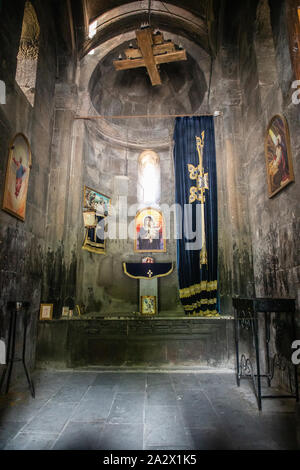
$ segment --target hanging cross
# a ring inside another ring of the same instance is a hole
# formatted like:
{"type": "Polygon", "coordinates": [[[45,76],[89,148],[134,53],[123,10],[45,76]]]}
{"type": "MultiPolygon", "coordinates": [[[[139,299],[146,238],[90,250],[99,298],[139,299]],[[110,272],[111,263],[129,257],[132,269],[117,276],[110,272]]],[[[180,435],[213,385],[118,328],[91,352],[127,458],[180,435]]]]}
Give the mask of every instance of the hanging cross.
{"type": "Polygon", "coordinates": [[[153,273],[150,269],[147,273],[149,278],[151,278],[153,274],[153,273]]]}
{"type": "Polygon", "coordinates": [[[190,190],[190,196],[189,200],[190,204],[191,204],[197,200],[203,204],[205,203],[205,191],[209,189],[208,177],[208,173],[204,173],[203,162],[203,153],[205,133],[203,130],[201,137],[196,137],[196,141],[199,158],[199,165],[196,167],[191,164],[188,165],[188,169],[190,174],[190,180],[197,180],[197,187],[193,186],[190,190]]]}
{"type": "Polygon", "coordinates": [[[162,84],[159,69],[159,64],[185,60],[187,60],[186,51],[175,49],[175,45],[170,41],[164,41],[163,35],[158,31],[155,35],[152,28],[148,27],[143,29],[136,31],[136,35],[138,48],[130,48],[125,51],[126,59],[116,60],[113,62],[116,70],[124,70],[142,67],[146,67],[152,84],[153,86],[162,84]]]}

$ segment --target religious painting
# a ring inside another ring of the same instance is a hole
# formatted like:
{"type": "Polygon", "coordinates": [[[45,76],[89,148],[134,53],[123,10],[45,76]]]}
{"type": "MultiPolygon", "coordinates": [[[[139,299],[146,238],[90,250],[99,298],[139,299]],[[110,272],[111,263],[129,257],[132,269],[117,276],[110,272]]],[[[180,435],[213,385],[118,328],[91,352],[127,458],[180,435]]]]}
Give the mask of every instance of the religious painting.
{"type": "Polygon", "coordinates": [[[31,152],[30,145],[27,138],[22,133],[18,133],[13,139],[10,145],[6,175],[3,203],[2,209],[23,221],[25,220],[29,176],[32,162],[31,161],[31,152]]]}
{"type": "Polygon", "coordinates": [[[166,252],[165,226],[163,217],[162,212],[156,209],[152,208],[147,208],[138,212],[135,219],[135,252],[166,252]]]}
{"type": "Polygon", "coordinates": [[[141,314],[150,315],[154,315],[157,313],[156,302],[156,297],[154,296],[141,296],[141,314]]]}
{"type": "Polygon", "coordinates": [[[52,320],[53,310],[53,304],[41,304],[40,307],[40,320],[52,320]]]}
{"type": "Polygon", "coordinates": [[[267,173],[269,196],[271,198],[289,184],[294,181],[294,175],[293,168],[290,145],[290,139],[287,121],[284,116],[279,115],[275,115],[272,119],[269,124],[265,141],[265,150],[267,173]]]}
{"type": "Polygon", "coordinates": [[[96,212],[99,215],[104,215],[104,216],[108,215],[110,204],[111,199],[108,197],[86,186],[84,186],[84,209],[85,209],[96,212]]]}
{"type": "Polygon", "coordinates": [[[84,185],[84,205],[83,214],[85,230],[86,230],[84,242],[82,248],[90,252],[100,254],[105,254],[105,232],[107,228],[106,225],[106,218],[110,212],[111,199],[107,196],[96,191],[84,185]]]}

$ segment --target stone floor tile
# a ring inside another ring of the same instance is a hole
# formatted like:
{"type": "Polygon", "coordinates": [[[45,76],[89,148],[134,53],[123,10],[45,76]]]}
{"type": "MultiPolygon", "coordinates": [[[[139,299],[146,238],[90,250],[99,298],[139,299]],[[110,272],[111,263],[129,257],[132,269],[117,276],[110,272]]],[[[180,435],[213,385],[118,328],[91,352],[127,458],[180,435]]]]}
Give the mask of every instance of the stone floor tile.
{"type": "Polygon", "coordinates": [[[138,424],[143,422],[143,415],[145,396],[143,393],[118,393],[115,398],[113,405],[108,418],[109,423],[114,424],[138,424]]]}
{"type": "Polygon", "coordinates": [[[188,434],[185,430],[181,423],[176,424],[178,425],[172,425],[170,426],[167,424],[159,426],[145,425],[145,438],[144,436],[146,446],[164,446],[176,448],[178,446],[189,446],[190,442],[188,434]]]}
{"type": "Polygon", "coordinates": [[[89,423],[90,422],[96,422],[106,420],[110,412],[113,403],[114,395],[109,391],[105,391],[99,396],[89,400],[82,400],[74,411],[71,417],[72,421],[89,423]]]}
{"type": "Polygon", "coordinates": [[[20,433],[13,439],[11,439],[5,447],[4,450],[50,450],[55,442],[55,437],[50,437],[45,434],[43,435],[38,434],[34,433],[20,433]]]}
{"type": "Polygon", "coordinates": [[[28,432],[32,431],[39,432],[59,433],[62,429],[76,407],[76,403],[63,403],[51,402],[46,404],[34,418],[27,424],[23,430],[24,431],[28,432]]]}
{"type": "Polygon", "coordinates": [[[54,450],[95,450],[99,449],[100,445],[100,441],[101,433],[103,430],[103,424],[95,423],[87,423],[69,422],[55,443],[53,447],[54,450]]]}
{"type": "Polygon", "coordinates": [[[63,403],[64,402],[71,402],[75,403],[80,401],[83,396],[87,391],[88,387],[88,385],[80,384],[81,385],[75,384],[71,384],[67,384],[62,386],[54,396],[53,394],[52,400],[54,401],[63,403]]]}
{"type": "Polygon", "coordinates": [[[99,449],[108,450],[143,450],[143,424],[134,425],[136,424],[109,424],[105,426],[105,427],[101,437],[99,449]]]}

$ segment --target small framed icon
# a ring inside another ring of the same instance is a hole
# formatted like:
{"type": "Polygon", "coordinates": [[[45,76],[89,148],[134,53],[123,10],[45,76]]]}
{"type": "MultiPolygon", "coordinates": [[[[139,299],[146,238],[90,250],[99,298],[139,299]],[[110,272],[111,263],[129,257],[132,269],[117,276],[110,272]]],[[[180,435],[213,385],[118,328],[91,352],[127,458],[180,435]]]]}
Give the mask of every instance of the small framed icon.
{"type": "Polygon", "coordinates": [[[148,315],[155,315],[157,312],[157,306],[156,297],[154,296],[141,296],[141,314],[148,315]]]}
{"type": "Polygon", "coordinates": [[[53,304],[41,304],[40,307],[40,320],[52,320],[53,312],[53,304]]]}
{"type": "Polygon", "coordinates": [[[67,306],[63,306],[62,309],[62,318],[69,318],[70,314],[69,313],[69,307],[67,306]]]}

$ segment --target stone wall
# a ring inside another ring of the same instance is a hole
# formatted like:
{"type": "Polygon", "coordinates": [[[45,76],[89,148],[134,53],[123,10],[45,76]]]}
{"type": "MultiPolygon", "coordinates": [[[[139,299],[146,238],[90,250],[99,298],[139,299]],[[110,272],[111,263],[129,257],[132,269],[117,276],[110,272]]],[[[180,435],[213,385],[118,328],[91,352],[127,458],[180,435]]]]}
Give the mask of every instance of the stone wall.
{"type": "MultiPolygon", "coordinates": [[[[219,269],[221,313],[232,314],[231,299],[233,295],[260,296],[298,296],[297,282],[299,286],[295,235],[297,230],[297,184],[291,185],[272,200],[268,199],[264,151],[264,138],[267,124],[274,113],[285,113],[290,125],[296,179],[298,170],[297,155],[299,144],[296,129],[299,119],[296,106],[291,104],[291,82],[293,78],[289,57],[284,9],[280,2],[261,1],[252,2],[224,2],[219,6],[218,31],[214,30],[212,63],[208,54],[195,43],[181,36],[165,32],[166,36],[186,48],[189,55],[187,63],[162,68],[164,85],[158,89],[151,87],[145,71],[114,72],[112,62],[134,38],[133,31],[108,40],[79,62],[75,80],[70,73],[62,77],[56,88],[56,112],[52,151],[51,180],[49,198],[48,259],[42,299],[55,303],[55,316],[60,317],[62,302],[83,303],[89,313],[137,310],[138,303],[137,284],[126,278],[122,272],[122,261],[140,259],[133,253],[133,240],[108,240],[106,257],[83,252],[82,189],[84,184],[99,190],[116,200],[118,193],[116,177],[128,178],[128,205],[136,203],[137,158],[146,147],[157,151],[161,159],[162,183],[161,203],[171,204],[175,201],[173,195],[172,136],[174,122],[170,120],[114,120],[74,121],[75,115],[112,115],[132,114],[205,113],[220,110],[221,116],[215,119],[217,156],[219,213],[219,269]]],[[[176,273],[161,281],[161,309],[180,310],[176,273]]],[[[176,261],[175,241],[169,241],[167,255],[157,255],[158,260],[176,261]]]]}
{"type": "MultiPolygon", "coordinates": [[[[223,114],[215,120],[217,153],[219,215],[220,294],[222,314],[232,314],[231,298],[233,294],[254,295],[251,237],[245,171],[247,164],[241,156],[245,155],[242,102],[239,84],[238,45],[233,44],[231,18],[223,13],[223,6],[220,11],[218,39],[222,46],[215,44],[217,58],[212,62],[207,52],[185,37],[165,32],[165,36],[188,50],[188,62],[176,64],[175,70],[169,63],[162,71],[164,84],[155,90],[151,85],[145,71],[114,72],[112,61],[134,38],[134,32],[123,34],[107,41],[81,60],[75,76],[67,73],[56,84],[56,108],[53,138],[48,209],[49,223],[47,230],[47,260],[45,266],[42,299],[55,305],[54,316],[59,319],[63,304],[83,304],[89,314],[111,314],[138,311],[138,284],[126,277],[122,271],[122,261],[137,261],[142,257],[134,253],[132,240],[107,240],[107,256],[89,253],[82,250],[84,231],[82,215],[83,186],[87,185],[108,195],[115,203],[119,194],[118,177],[127,179],[128,184],[127,201],[129,206],[137,202],[138,155],[147,148],[157,152],[160,158],[162,187],[161,204],[173,205],[174,201],[173,158],[173,134],[174,120],[135,119],[119,119],[75,120],[76,114],[80,116],[195,113],[202,114],[220,110],[223,114]]],[[[178,296],[177,270],[171,276],[160,280],[160,311],[182,312],[178,296]]],[[[167,245],[167,253],[155,255],[158,261],[176,261],[176,241],[171,239],[167,245]]],[[[131,214],[129,222],[133,221],[135,214],[131,214]]]]}
{"type": "MultiPolygon", "coordinates": [[[[21,222],[4,212],[0,212],[1,297],[0,301],[1,335],[6,337],[9,317],[6,308],[7,301],[19,298],[31,301],[28,357],[33,365],[34,359],[36,322],[40,301],[54,303],[54,318],[60,318],[62,306],[77,303],[85,305],[88,313],[109,314],[132,312],[138,309],[138,285],[122,273],[122,261],[139,260],[141,256],[134,253],[132,240],[107,240],[107,256],[96,255],[82,250],[84,231],[82,214],[83,186],[88,185],[116,200],[118,195],[127,195],[129,205],[137,202],[137,158],[144,149],[152,149],[159,155],[161,168],[161,204],[173,205],[174,199],[173,160],[173,120],[77,120],[77,116],[108,114],[209,113],[220,110],[222,115],[215,119],[217,158],[219,214],[219,275],[222,314],[232,314],[232,295],[283,296],[296,297],[299,313],[299,254],[297,250],[299,226],[299,179],[300,119],[299,106],[293,105],[291,101],[293,73],[290,61],[284,2],[280,0],[232,1],[217,2],[218,17],[210,28],[211,37],[206,46],[211,48],[211,57],[196,39],[168,26],[165,36],[188,50],[188,62],[161,67],[164,86],[152,89],[145,71],[116,73],[110,62],[134,39],[134,31],[109,36],[93,53],[76,61],[71,45],[67,11],[64,2],[33,2],[40,26],[40,42],[34,107],[30,105],[15,81],[17,57],[22,26],[24,1],[2,2],[0,22],[1,53],[0,78],[7,86],[7,104],[0,106],[0,183],[3,188],[9,143],[15,132],[25,132],[32,146],[33,166],[30,176],[26,222],[21,222]],[[273,198],[268,198],[264,149],[264,137],[268,122],[277,113],[285,114],[289,124],[296,183],[290,185],[273,198]]],[[[178,293],[176,269],[171,276],[160,280],[160,310],[181,314],[178,293]]],[[[174,240],[168,242],[167,253],[155,256],[158,261],[176,261],[176,244],[174,240]]]]}
{"type": "Polygon", "coordinates": [[[292,103],[292,83],[295,79],[291,68],[286,19],[286,6],[284,1],[269,1],[263,0],[259,2],[247,2],[246,11],[241,12],[239,36],[239,63],[243,109],[243,127],[245,146],[245,176],[248,188],[249,217],[253,258],[255,290],[257,296],[278,297],[289,297],[297,299],[298,321],[300,325],[299,310],[300,306],[299,247],[298,237],[300,217],[299,198],[299,182],[300,170],[299,163],[300,141],[299,127],[300,121],[300,107],[292,103]],[[269,122],[275,114],[283,114],[287,119],[290,132],[293,163],[296,182],[291,184],[270,200],[268,196],[264,147],[265,134],[269,122]]]}
{"type": "MultiPolygon", "coordinates": [[[[51,173],[53,181],[49,194],[49,215],[51,219],[48,234],[48,263],[43,292],[43,299],[55,304],[55,317],[60,317],[63,303],[83,304],[87,314],[100,315],[139,311],[138,282],[130,279],[123,273],[122,261],[141,261],[142,254],[134,253],[134,239],[108,239],[106,243],[106,255],[99,255],[82,250],[84,231],[82,211],[83,205],[83,186],[88,186],[112,198],[112,203],[117,204],[119,195],[127,197],[128,209],[137,202],[138,157],[146,149],[152,149],[159,155],[161,174],[161,194],[160,205],[172,206],[174,202],[173,135],[174,119],[120,119],[116,120],[102,119],[81,121],[74,120],[75,114],[82,116],[152,114],[168,114],[197,112],[201,114],[207,112],[207,92],[209,79],[210,61],[208,54],[199,47],[186,39],[167,33],[164,37],[172,39],[177,44],[181,44],[190,52],[187,62],[162,67],[163,86],[153,88],[145,71],[115,72],[112,62],[128,45],[135,33],[128,33],[97,48],[94,54],[85,56],[78,65],[78,79],[72,88],[71,83],[59,83],[56,88],[57,114],[55,121],[51,173]],[[120,190],[120,178],[127,182],[125,192],[120,190]]],[[[159,311],[182,312],[179,299],[176,268],[172,275],[160,280],[159,311]]],[[[167,241],[167,253],[154,254],[156,261],[176,261],[176,242],[173,237],[174,221],[171,217],[172,238],[167,241]]],[[[136,210],[128,218],[127,223],[133,223],[136,210]]]]}
{"type": "MultiPolygon", "coordinates": [[[[5,82],[7,93],[5,105],[0,105],[0,187],[4,188],[9,143],[17,132],[22,132],[28,137],[32,152],[32,169],[30,173],[26,217],[25,223],[1,210],[0,217],[0,336],[7,340],[9,320],[9,314],[6,307],[8,301],[24,300],[30,302],[30,319],[27,340],[27,361],[31,368],[35,362],[36,329],[41,293],[41,284],[44,260],[47,219],[47,200],[54,106],[53,95],[54,97],[57,64],[57,42],[58,32],[55,28],[53,2],[33,1],[40,27],[39,49],[34,107],[32,107],[15,81],[17,61],[25,1],[17,0],[13,2],[5,1],[1,3],[0,28],[1,55],[0,66],[0,79],[5,82]]],[[[20,335],[22,327],[19,320],[17,327],[18,338],[16,355],[20,355],[20,335]]],[[[14,372],[18,373],[18,367],[14,367],[14,372]]],[[[3,189],[0,196],[2,205],[3,189]]]]}

